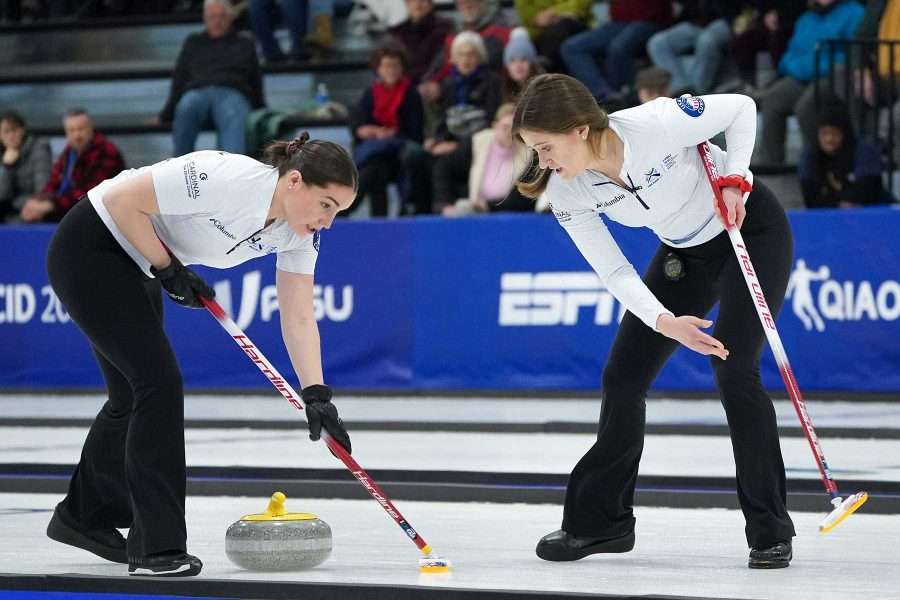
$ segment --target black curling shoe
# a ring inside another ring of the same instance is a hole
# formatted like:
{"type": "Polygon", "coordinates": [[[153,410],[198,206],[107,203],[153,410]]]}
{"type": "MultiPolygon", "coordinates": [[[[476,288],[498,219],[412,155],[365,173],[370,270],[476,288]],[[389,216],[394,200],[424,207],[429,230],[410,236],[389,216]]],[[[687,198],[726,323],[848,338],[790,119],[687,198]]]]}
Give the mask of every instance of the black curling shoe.
{"type": "Polygon", "coordinates": [[[202,563],[199,558],[181,551],[171,551],[138,558],[130,556],[128,560],[129,568],[129,576],[181,577],[193,576],[199,574],[202,568],[202,563]]]}
{"type": "Polygon", "coordinates": [[[748,567],[752,569],[771,569],[784,568],[788,567],[792,558],[792,548],[791,541],[781,541],[768,548],[763,548],[759,549],[755,548],[751,549],[748,563],[748,567]]]}
{"type": "Polygon", "coordinates": [[[536,553],[539,558],[549,561],[571,561],[578,560],[592,554],[603,553],[622,553],[631,551],[635,543],[635,535],[633,531],[621,536],[613,538],[577,537],[560,529],[545,536],[537,543],[536,553]]]}
{"type": "Polygon", "coordinates": [[[55,541],[85,550],[109,561],[119,563],[127,563],[126,540],[116,529],[102,530],[92,530],[86,529],[72,519],[63,508],[57,506],[49,523],[46,532],[47,536],[55,541]]]}

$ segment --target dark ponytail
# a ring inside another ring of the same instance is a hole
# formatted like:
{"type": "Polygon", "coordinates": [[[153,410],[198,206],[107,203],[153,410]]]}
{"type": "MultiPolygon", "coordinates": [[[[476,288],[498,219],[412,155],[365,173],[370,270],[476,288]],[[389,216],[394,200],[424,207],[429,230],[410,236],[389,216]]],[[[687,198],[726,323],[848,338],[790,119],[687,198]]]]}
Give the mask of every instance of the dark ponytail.
{"type": "Polygon", "coordinates": [[[349,153],[340,145],[326,140],[311,140],[308,132],[304,131],[292,141],[274,141],[265,148],[264,157],[267,163],[277,168],[280,176],[292,170],[298,170],[306,184],[318,187],[326,187],[331,184],[349,187],[356,193],[358,189],[358,174],[357,169],[349,153]]]}

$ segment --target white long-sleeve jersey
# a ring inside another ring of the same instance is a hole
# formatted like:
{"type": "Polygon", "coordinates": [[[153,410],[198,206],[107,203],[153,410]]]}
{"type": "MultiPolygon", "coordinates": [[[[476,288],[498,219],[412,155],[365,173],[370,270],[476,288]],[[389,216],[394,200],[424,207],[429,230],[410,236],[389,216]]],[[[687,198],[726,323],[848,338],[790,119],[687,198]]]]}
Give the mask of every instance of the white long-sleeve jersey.
{"type": "Polygon", "coordinates": [[[629,227],[647,226],[666,244],[675,247],[692,247],[710,240],[725,229],[714,213],[714,197],[695,146],[724,131],[728,152],[710,144],[719,172],[724,175],[739,175],[752,182],[749,166],[756,135],[756,109],[754,101],[747,96],[726,94],[694,97],[660,98],[637,107],[609,114],[609,126],[624,143],[624,159],[619,178],[628,187],[621,187],[603,174],[588,170],[567,182],[554,172],[544,192],[560,225],[565,228],[579,250],[613,295],[632,313],[654,330],[659,314],[671,314],[647,288],[606,228],[600,214],[629,227]]]}

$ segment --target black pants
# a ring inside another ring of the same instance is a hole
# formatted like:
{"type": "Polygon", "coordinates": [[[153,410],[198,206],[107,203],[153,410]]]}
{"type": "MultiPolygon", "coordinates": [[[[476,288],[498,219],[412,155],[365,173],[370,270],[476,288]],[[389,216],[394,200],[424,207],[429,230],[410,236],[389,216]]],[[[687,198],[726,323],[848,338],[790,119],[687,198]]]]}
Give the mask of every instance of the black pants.
{"type": "MultiPolygon", "coordinates": [[[[661,245],[644,276],[645,284],[673,314],[703,316],[719,301],[719,314],[713,333],[731,353],[726,361],[711,357],[715,378],[730,430],[737,475],[737,492],[746,523],[745,534],[750,547],[766,547],[795,535],[793,525],[786,509],[785,476],[773,406],[760,381],[759,362],[765,342],[765,336],[726,231],[712,240],[693,248],[676,249],[661,245]],[[676,282],[666,278],[662,262],[669,251],[679,255],[685,264],[686,275],[676,282]]],[[[617,332],[602,378],[603,397],[597,441],[574,468],[569,479],[562,528],[575,535],[589,537],[614,537],[634,529],[633,500],[639,462],[642,454],[645,419],[645,397],[651,385],[678,343],[652,330],[630,313],[626,313],[617,332]]],[[[776,315],[782,304],[792,262],[792,237],[785,213],[771,192],[758,181],[746,205],[747,216],[741,231],[771,311],[776,315]]]]}
{"type": "Polygon", "coordinates": [[[168,550],[186,550],[185,501],[185,464],[182,377],[163,327],[161,294],[158,282],[145,276],[114,239],[88,200],[84,198],[69,211],[56,230],[48,250],[47,267],[51,285],[72,318],[88,338],[105,379],[109,395],[90,430],[62,507],[76,520],[88,528],[130,527],[128,538],[128,556],[139,557],[168,550]]]}
{"type": "Polygon", "coordinates": [[[384,154],[369,159],[366,163],[359,167],[359,188],[356,201],[348,213],[353,213],[365,197],[369,196],[370,206],[370,217],[386,217],[388,212],[388,184],[398,179],[401,168],[400,156],[384,154]]]}

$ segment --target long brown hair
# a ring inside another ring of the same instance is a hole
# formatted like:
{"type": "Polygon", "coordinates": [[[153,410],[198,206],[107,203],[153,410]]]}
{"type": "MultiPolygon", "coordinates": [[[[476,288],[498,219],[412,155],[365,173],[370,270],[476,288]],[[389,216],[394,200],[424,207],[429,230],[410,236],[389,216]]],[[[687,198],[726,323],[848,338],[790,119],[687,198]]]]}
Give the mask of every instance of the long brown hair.
{"type": "Polygon", "coordinates": [[[316,139],[310,140],[308,132],[304,131],[292,141],[275,141],[266,146],[264,156],[267,163],[277,168],[280,176],[292,170],[299,170],[305,184],[320,187],[327,187],[330,183],[349,187],[357,194],[358,190],[358,171],[349,153],[340,145],[330,141],[316,139]]]}
{"type": "MultiPolygon", "coordinates": [[[[520,133],[523,129],[542,133],[565,134],[578,127],[589,126],[588,140],[594,153],[599,155],[602,134],[609,122],[607,113],[599,106],[591,93],[579,80],[566,75],[553,73],[539,75],[530,80],[518,101],[513,119],[512,134],[519,143],[523,143],[520,133]]],[[[516,186],[521,195],[536,199],[545,189],[552,171],[540,168],[537,153],[532,151],[530,162],[519,177],[516,186]]]]}

